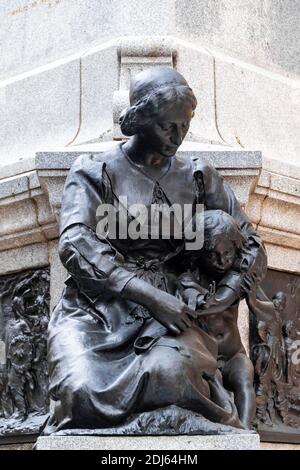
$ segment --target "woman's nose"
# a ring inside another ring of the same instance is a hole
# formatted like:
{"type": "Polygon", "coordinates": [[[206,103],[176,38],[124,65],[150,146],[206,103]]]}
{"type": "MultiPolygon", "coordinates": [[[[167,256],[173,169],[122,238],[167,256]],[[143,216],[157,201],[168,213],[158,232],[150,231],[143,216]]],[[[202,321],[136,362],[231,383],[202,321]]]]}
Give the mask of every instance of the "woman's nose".
{"type": "Polygon", "coordinates": [[[176,126],[175,125],[172,131],[172,135],[171,133],[170,139],[172,143],[179,146],[182,142],[183,138],[182,132],[180,128],[176,126]]]}

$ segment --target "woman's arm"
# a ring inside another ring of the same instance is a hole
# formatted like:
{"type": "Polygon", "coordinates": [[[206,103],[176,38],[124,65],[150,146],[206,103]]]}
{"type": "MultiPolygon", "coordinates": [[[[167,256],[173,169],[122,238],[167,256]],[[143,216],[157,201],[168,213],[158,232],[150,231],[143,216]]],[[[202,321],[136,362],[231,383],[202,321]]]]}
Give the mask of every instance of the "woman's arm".
{"type": "MultiPolygon", "coordinates": [[[[154,287],[142,280],[137,278],[134,271],[131,272],[122,265],[122,257],[106,240],[101,240],[96,234],[98,208],[102,204],[109,204],[113,202],[113,194],[109,177],[105,169],[105,163],[101,161],[99,155],[80,155],[73,164],[66,180],[62,201],[62,206],[60,216],[60,235],[59,251],[62,262],[82,293],[86,295],[94,303],[99,296],[118,297],[133,301],[146,307],[154,317],[174,333],[178,334],[192,324],[190,318],[196,318],[195,313],[173,296],[154,287]]],[[[106,155],[107,160],[113,159],[119,150],[115,148],[106,155]]]]}
{"type": "Polygon", "coordinates": [[[196,318],[195,312],[191,311],[187,306],[172,295],[158,289],[143,280],[138,278],[134,272],[130,272],[122,266],[122,262],[117,260],[118,255],[108,243],[100,240],[92,230],[81,224],[75,224],[67,229],[60,237],[59,252],[61,260],[81,292],[93,302],[100,296],[113,296],[129,300],[146,307],[154,317],[174,334],[179,334],[192,325],[192,320],[196,318]]]}
{"type": "Polygon", "coordinates": [[[100,240],[90,228],[82,224],[75,224],[65,230],[61,236],[59,242],[59,255],[62,263],[82,293],[88,297],[94,303],[99,296],[120,296],[125,286],[130,279],[135,277],[135,273],[125,269],[116,261],[117,255],[109,244],[100,240]]]}
{"type": "MultiPolygon", "coordinates": [[[[118,261],[118,252],[105,240],[100,240],[96,234],[97,222],[97,211],[101,205],[113,203],[113,194],[105,163],[96,155],[81,155],[74,162],[67,177],[64,190],[60,215],[60,231],[59,252],[61,260],[78,287],[91,301],[95,301],[100,295],[113,296],[120,296],[126,284],[136,273],[125,270],[118,261]]],[[[116,149],[111,151],[107,158],[114,158],[116,149]]]]}

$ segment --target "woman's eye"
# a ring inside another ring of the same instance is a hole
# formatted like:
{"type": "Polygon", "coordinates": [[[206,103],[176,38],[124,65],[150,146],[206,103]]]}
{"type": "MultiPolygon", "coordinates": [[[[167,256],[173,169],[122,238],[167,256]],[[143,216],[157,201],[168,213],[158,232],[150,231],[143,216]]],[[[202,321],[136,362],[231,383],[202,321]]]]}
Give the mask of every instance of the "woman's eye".
{"type": "Polygon", "coordinates": [[[159,123],[159,127],[164,131],[166,131],[170,130],[171,126],[171,124],[169,124],[159,123]]]}

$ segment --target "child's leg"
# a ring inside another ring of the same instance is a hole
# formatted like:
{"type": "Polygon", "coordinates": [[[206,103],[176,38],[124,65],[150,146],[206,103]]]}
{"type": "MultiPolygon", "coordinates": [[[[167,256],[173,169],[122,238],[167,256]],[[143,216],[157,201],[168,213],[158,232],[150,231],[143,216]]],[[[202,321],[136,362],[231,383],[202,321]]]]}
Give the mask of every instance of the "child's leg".
{"type": "Polygon", "coordinates": [[[223,369],[223,380],[225,388],[226,388],[234,393],[234,399],[239,415],[240,420],[246,428],[250,428],[251,424],[255,417],[256,407],[256,398],[253,385],[254,371],[252,363],[246,354],[241,352],[236,354],[228,361],[226,363],[223,369]]]}

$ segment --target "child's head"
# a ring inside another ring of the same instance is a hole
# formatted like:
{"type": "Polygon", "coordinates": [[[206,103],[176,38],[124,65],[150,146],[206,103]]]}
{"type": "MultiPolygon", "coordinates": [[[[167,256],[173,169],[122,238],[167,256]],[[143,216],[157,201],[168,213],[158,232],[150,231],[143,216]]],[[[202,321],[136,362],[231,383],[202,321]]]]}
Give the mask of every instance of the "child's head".
{"type": "Polygon", "coordinates": [[[204,212],[204,243],[201,255],[201,259],[205,266],[209,271],[220,275],[228,271],[233,265],[239,252],[242,248],[245,242],[245,238],[239,226],[233,217],[221,210],[209,210],[204,212]]]}
{"type": "Polygon", "coordinates": [[[287,303],[287,298],[286,294],[280,291],[279,291],[272,297],[272,301],[274,305],[278,312],[282,314],[283,313],[287,303]]]}

